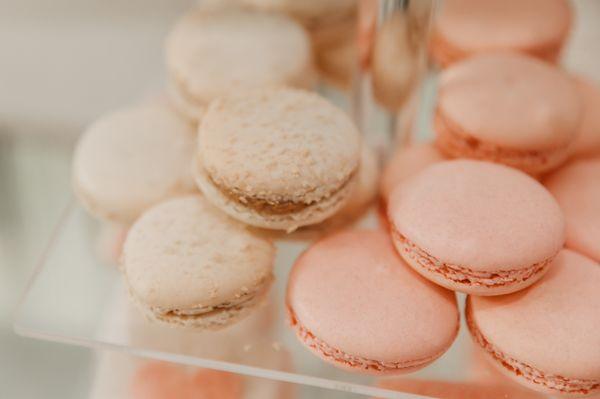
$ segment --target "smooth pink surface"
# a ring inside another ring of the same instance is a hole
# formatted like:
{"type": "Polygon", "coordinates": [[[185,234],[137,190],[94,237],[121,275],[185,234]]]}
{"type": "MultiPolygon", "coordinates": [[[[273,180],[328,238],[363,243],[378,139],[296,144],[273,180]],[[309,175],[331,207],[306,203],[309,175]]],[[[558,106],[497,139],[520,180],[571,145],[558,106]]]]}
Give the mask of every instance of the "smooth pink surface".
{"type": "Polygon", "coordinates": [[[583,102],[583,111],[582,118],[579,129],[579,133],[571,149],[573,155],[577,157],[588,156],[600,156],[600,87],[596,82],[578,77],[575,81],[583,102]]]}
{"type": "Polygon", "coordinates": [[[456,64],[445,70],[441,76],[438,100],[438,110],[444,118],[451,121],[461,132],[485,143],[497,145],[504,148],[519,150],[542,150],[557,149],[570,143],[575,139],[579,126],[581,110],[581,100],[573,80],[563,71],[542,61],[519,54],[504,52],[478,55],[456,64]]]}
{"type": "Polygon", "coordinates": [[[548,177],[545,181],[545,185],[555,197],[564,212],[567,226],[566,241],[566,246],[584,254],[600,262],[600,158],[586,160],[574,161],[548,177]]]}
{"type": "Polygon", "coordinates": [[[472,313],[475,324],[487,340],[505,354],[542,371],[546,374],[554,374],[566,377],[588,379],[600,379],[600,265],[590,259],[569,250],[563,250],[559,255],[545,277],[536,284],[524,290],[508,295],[493,297],[471,297],[472,313]]]}
{"type": "Polygon", "coordinates": [[[404,181],[409,177],[420,171],[431,164],[444,160],[444,156],[438,151],[432,143],[419,143],[409,147],[403,148],[396,152],[387,165],[383,173],[381,180],[380,191],[382,198],[386,201],[395,186],[404,181]]]}
{"type": "Polygon", "coordinates": [[[401,234],[430,255],[445,263],[463,266],[476,271],[517,270],[531,266],[556,254],[564,243],[564,218],[558,205],[547,190],[538,182],[524,173],[512,168],[497,164],[470,160],[454,160],[441,162],[430,166],[393,191],[388,206],[390,221],[401,234]]]}
{"type": "Polygon", "coordinates": [[[436,29],[448,42],[462,50],[470,52],[483,50],[514,49],[526,50],[551,45],[559,45],[567,35],[570,26],[571,14],[568,1],[564,0],[445,0],[435,24],[436,29]]]}
{"type": "Polygon", "coordinates": [[[458,327],[458,312],[454,293],[429,282],[410,269],[395,252],[387,235],[383,232],[361,230],[338,233],[316,243],[298,259],[292,270],[288,284],[287,301],[293,310],[300,324],[329,345],[347,354],[385,362],[401,362],[437,355],[452,343],[458,327]]]}

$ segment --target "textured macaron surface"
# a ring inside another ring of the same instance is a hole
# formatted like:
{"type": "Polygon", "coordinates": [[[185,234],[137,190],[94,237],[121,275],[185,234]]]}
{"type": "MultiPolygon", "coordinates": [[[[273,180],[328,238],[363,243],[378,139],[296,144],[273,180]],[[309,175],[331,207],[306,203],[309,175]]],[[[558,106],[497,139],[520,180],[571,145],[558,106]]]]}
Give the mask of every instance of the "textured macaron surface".
{"type": "Polygon", "coordinates": [[[556,255],[564,243],[565,222],[560,207],[548,191],[538,182],[524,173],[512,168],[487,162],[468,160],[453,160],[437,163],[426,168],[393,191],[388,202],[388,214],[393,228],[410,242],[441,262],[483,272],[520,270],[546,260],[556,255]]]}
{"type": "Polygon", "coordinates": [[[575,141],[570,149],[575,156],[582,156],[595,155],[600,156],[600,86],[596,83],[586,79],[580,78],[576,78],[576,84],[582,99],[583,111],[579,129],[579,133],[575,141]]]}
{"type": "Polygon", "coordinates": [[[207,11],[200,9],[189,13],[180,20],[167,39],[166,48],[167,65],[172,77],[181,89],[198,101],[207,102],[218,96],[234,91],[273,85],[299,83],[310,66],[312,57],[310,43],[307,33],[296,22],[282,15],[245,10],[228,9],[207,11]]]}
{"type": "Polygon", "coordinates": [[[255,294],[270,278],[273,266],[274,248],[270,241],[260,237],[249,231],[247,227],[215,209],[200,195],[192,195],[173,199],[158,205],[145,212],[131,228],[125,241],[122,260],[125,276],[133,295],[146,306],[182,310],[220,305],[226,302],[236,302],[248,294],[255,294]]]}
{"type": "Polygon", "coordinates": [[[360,150],[360,135],[345,113],[317,95],[301,90],[280,88],[252,91],[221,98],[211,103],[199,127],[198,142],[199,160],[214,184],[240,197],[244,196],[272,201],[292,201],[300,203],[309,203],[320,200],[338,190],[351,179],[359,164],[360,150]]]}
{"type": "Polygon", "coordinates": [[[557,68],[542,61],[519,54],[506,52],[485,54],[470,58],[445,70],[441,75],[437,109],[438,116],[455,130],[474,140],[508,149],[539,151],[556,149],[566,146],[574,140],[577,134],[581,115],[581,100],[574,83],[568,75],[557,68]]]}
{"type": "Polygon", "coordinates": [[[383,232],[360,230],[342,232],[328,237],[318,242],[310,248],[298,259],[292,270],[288,284],[287,303],[300,325],[328,345],[348,355],[381,362],[401,363],[419,360],[429,362],[448,348],[455,337],[458,327],[458,316],[455,294],[423,279],[408,267],[395,252],[387,235],[383,232]]]}
{"type": "Polygon", "coordinates": [[[554,196],[563,210],[566,221],[566,246],[584,254],[600,262],[600,159],[593,158],[573,162],[549,176],[543,183],[554,196]]]}
{"type": "Polygon", "coordinates": [[[493,297],[470,297],[472,319],[476,327],[486,340],[504,355],[527,365],[543,373],[547,377],[559,377],[596,380],[600,385],[600,314],[598,310],[600,303],[600,265],[588,258],[568,250],[562,250],[547,273],[539,282],[524,290],[512,294],[493,297]]]}
{"type": "Polygon", "coordinates": [[[566,36],[570,27],[571,13],[568,2],[564,0],[484,0],[446,0],[443,4],[435,24],[435,28],[446,41],[465,51],[476,51],[496,49],[527,49],[537,47],[544,47],[561,42],[566,36]]]}
{"type": "Polygon", "coordinates": [[[73,176],[76,191],[92,210],[121,222],[131,222],[146,208],[165,198],[191,190],[193,184],[190,171],[195,139],[193,127],[171,110],[164,101],[153,101],[115,112],[97,120],[85,131],[76,147],[73,163],[73,176]]]}

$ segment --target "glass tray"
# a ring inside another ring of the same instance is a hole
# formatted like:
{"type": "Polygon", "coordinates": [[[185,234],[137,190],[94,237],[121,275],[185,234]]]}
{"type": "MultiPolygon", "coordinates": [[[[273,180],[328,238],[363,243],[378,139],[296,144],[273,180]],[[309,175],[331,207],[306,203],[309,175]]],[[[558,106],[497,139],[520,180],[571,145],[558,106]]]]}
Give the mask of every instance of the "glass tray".
{"type": "MultiPolygon", "coordinates": [[[[118,268],[98,256],[96,242],[99,232],[98,223],[89,217],[84,210],[72,202],[65,211],[46,251],[30,282],[16,313],[15,332],[25,336],[94,348],[125,352],[131,355],[232,372],[245,375],[384,398],[420,398],[427,397],[380,387],[381,379],[347,372],[324,363],[305,349],[288,326],[282,306],[288,271],[296,258],[309,244],[304,241],[282,241],[277,243],[278,251],[275,268],[276,281],[268,304],[240,323],[218,332],[193,332],[167,327],[146,321],[129,302],[118,268]]],[[[414,379],[429,380],[428,386],[433,386],[438,382],[456,384],[509,384],[475,357],[471,341],[463,323],[455,343],[447,353],[431,365],[422,370],[399,379],[400,387],[408,392],[423,392],[409,384],[414,379]]],[[[363,226],[376,225],[375,211],[359,222],[363,226]]],[[[521,397],[503,394],[502,398],[521,397]]],[[[461,307],[465,298],[458,296],[461,307]]]]}

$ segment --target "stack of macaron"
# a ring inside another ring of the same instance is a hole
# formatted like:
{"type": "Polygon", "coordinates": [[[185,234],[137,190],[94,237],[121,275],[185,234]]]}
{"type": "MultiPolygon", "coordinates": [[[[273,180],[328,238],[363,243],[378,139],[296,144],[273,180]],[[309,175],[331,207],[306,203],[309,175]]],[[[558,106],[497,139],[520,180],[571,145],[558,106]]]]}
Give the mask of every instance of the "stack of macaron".
{"type": "MultiPolygon", "coordinates": [[[[379,187],[378,160],[347,115],[319,95],[303,89],[311,85],[313,68],[308,35],[297,21],[312,27],[324,22],[313,12],[325,3],[246,0],[255,8],[203,7],[185,16],[168,36],[166,52],[170,102],[155,99],[103,117],[89,127],[77,145],[73,165],[75,192],[85,207],[97,218],[120,223],[128,229],[120,259],[122,275],[131,299],[149,319],[172,326],[202,330],[220,329],[237,322],[266,300],[274,278],[275,241],[295,234],[301,238],[321,236],[296,260],[289,274],[285,305],[292,331],[311,352],[342,369],[380,375],[413,372],[435,361],[451,347],[461,324],[456,292],[468,294],[465,318],[474,341],[498,368],[529,387],[554,394],[585,395],[600,392],[600,291],[594,288],[600,284],[600,198],[597,184],[600,180],[598,90],[588,82],[576,80],[550,63],[531,57],[555,58],[565,37],[531,39],[522,26],[508,44],[495,39],[488,44],[457,43],[443,54],[452,56],[452,64],[442,74],[435,116],[436,143],[416,144],[395,154],[387,166],[379,187]],[[346,229],[371,203],[379,189],[383,229],[373,230],[346,229]],[[269,12],[284,5],[293,18],[269,12]]],[[[486,5],[498,7],[501,27],[513,9],[488,1],[486,5]]],[[[527,1],[523,18],[514,21],[526,22],[536,2],[527,1]]],[[[456,18],[451,12],[451,23],[435,33],[449,35],[456,18]]],[[[551,1],[549,10],[562,10],[563,1],[551,1]]]]}

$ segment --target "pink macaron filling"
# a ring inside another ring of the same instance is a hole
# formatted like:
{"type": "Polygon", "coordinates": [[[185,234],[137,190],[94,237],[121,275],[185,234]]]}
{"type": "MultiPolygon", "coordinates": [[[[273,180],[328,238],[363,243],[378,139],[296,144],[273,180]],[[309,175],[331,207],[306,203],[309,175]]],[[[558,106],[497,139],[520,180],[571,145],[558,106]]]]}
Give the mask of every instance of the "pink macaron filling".
{"type": "Polygon", "coordinates": [[[483,271],[476,271],[464,266],[446,263],[429,254],[421,248],[409,240],[403,235],[391,224],[391,233],[398,248],[399,245],[403,253],[428,272],[438,274],[445,279],[464,285],[492,288],[516,284],[520,284],[532,278],[539,277],[551,263],[556,255],[527,267],[513,270],[483,271]]]}

